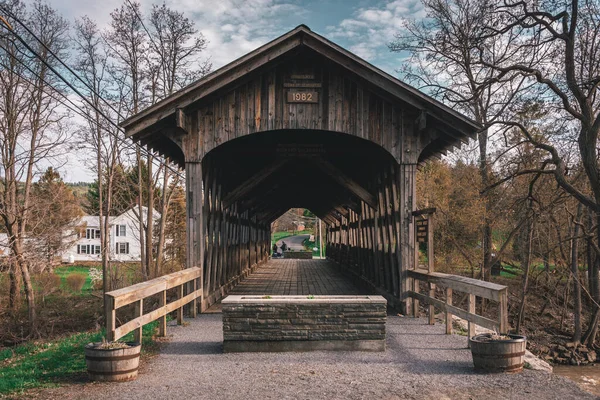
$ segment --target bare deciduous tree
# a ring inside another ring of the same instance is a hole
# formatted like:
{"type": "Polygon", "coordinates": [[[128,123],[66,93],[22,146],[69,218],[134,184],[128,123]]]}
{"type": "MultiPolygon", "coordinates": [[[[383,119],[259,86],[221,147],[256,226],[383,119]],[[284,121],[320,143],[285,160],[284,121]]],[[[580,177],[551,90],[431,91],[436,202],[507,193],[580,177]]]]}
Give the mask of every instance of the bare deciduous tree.
{"type": "Polygon", "coordinates": [[[591,346],[595,341],[600,320],[600,286],[598,282],[600,271],[600,174],[598,159],[598,136],[600,132],[600,51],[598,47],[600,40],[600,4],[593,0],[558,2],[551,1],[529,2],[507,0],[496,9],[496,23],[487,25],[487,35],[497,37],[500,41],[519,34],[520,40],[519,59],[494,60],[489,57],[489,50],[482,45],[480,49],[482,63],[498,72],[497,76],[489,81],[498,81],[517,72],[537,82],[529,97],[544,99],[547,109],[551,110],[556,122],[551,141],[543,141],[534,133],[535,123],[527,125],[510,118],[497,123],[517,127],[523,133],[523,138],[548,155],[538,169],[552,173],[560,186],[590,210],[594,215],[595,225],[585,233],[591,237],[588,241],[593,253],[590,265],[590,290],[594,304],[587,329],[582,338],[583,342],[591,346]],[[558,143],[574,139],[578,149],[578,158],[585,172],[587,187],[591,194],[574,185],[570,175],[568,161],[558,143]]]}
{"type": "Polygon", "coordinates": [[[17,304],[21,276],[27,300],[29,317],[29,335],[38,336],[35,296],[31,280],[29,263],[26,255],[25,244],[28,234],[27,229],[30,217],[32,187],[39,163],[44,160],[51,160],[65,141],[67,131],[61,128],[61,121],[66,116],[56,99],[58,88],[55,77],[51,75],[48,66],[58,62],[50,53],[65,55],[68,24],[53,8],[43,2],[34,2],[29,12],[20,1],[12,0],[1,5],[6,14],[7,28],[0,36],[0,123],[0,163],[4,176],[0,192],[0,213],[8,235],[11,253],[10,284],[10,304],[12,308],[17,304]],[[31,54],[21,42],[19,38],[31,43],[37,55],[31,54]],[[23,25],[31,27],[27,30],[23,25]]]}

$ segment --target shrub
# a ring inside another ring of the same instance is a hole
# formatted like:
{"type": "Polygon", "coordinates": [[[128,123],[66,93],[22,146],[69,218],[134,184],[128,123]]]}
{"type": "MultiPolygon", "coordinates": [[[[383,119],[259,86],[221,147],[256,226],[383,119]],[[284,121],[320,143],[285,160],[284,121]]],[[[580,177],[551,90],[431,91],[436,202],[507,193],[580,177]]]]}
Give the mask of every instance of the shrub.
{"type": "Polygon", "coordinates": [[[81,292],[82,289],[86,281],[87,277],[86,275],[78,273],[74,273],[67,276],[66,281],[68,286],[72,291],[77,293],[81,292]]]}
{"type": "Polygon", "coordinates": [[[51,294],[59,291],[61,287],[61,278],[53,272],[47,273],[42,273],[32,276],[39,295],[43,298],[51,294]]]}
{"type": "Polygon", "coordinates": [[[94,289],[98,290],[103,288],[103,271],[97,268],[90,268],[89,273],[93,289],[94,289]]]}

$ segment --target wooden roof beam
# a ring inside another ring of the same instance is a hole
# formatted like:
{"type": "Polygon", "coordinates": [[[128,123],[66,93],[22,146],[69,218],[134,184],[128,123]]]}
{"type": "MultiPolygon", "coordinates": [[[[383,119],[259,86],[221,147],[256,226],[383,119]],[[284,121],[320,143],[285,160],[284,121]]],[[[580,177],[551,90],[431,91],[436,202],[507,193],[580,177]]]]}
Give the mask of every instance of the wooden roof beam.
{"type": "Polygon", "coordinates": [[[248,195],[251,191],[269,178],[278,170],[288,162],[288,159],[281,159],[263,169],[257,173],[230,192],[224,197],[223,204],[224,208],[228,208],[237,201],[248,195]]]}
{"type": "Polygon", "coordinates": [[[374,209],[378,209],[377,198],[368,191],[338,168],[329,162],[321,158],[311,158],[310,160],[322,170],[326,174],[341,186],[349,190],[354,195],[374,209]]]}

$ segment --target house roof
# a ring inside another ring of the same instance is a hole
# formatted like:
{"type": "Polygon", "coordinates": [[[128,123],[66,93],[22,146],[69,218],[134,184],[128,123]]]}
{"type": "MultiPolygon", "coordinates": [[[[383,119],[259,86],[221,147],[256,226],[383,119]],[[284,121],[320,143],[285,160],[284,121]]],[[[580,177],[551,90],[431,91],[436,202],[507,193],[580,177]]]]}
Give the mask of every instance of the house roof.
{"type": "MultiPolygon", "coordinates": [[[[84,215],[86,216],[82,216],[77,224],[78,225],[83,225],[91,227],[95,227],[99,226],[99,216],[94,216],[84,215]]],[[[109,219],[109,224],[110,222],[110,217],[109,219]]]]}
{"type": "Polygon", "coordinates": [[[376,86],[401,100],[423,110],[433,117],[463,132],[465,136],[473,136],[474,132],[481,128],[478,123],[374,66],[361,58],[312,31],[305,25],[300,25],[294,29],[238,59],[213,72],[122,122],[121,126],[126,129],[126,136],[134,136],[160,121],[174,117],[177,109],[184,108],[227,85],[244,75],[301,46],[307,47],[324,55],[333,61],[358,74],[376,86]]]}
{"type": "MultiPolygon", "coordinates": [[[[137,206],[129,209],[117,216],[109,216],[109,224],[112,225],[120,222],[123,218],[130,217],[133,219],[137,219],[137,206]]],[[[77,225],[85,225],[91,227],[97,227],[99,222],[99,216],[93,216],[87,215],[81,217],[77,225]]],[[[155,210],[152,215],[154,220],[160,218],[160,213],[155,210]]],[[[146,215],[148,208],[142,205],[143,214],[146,215]]]]}

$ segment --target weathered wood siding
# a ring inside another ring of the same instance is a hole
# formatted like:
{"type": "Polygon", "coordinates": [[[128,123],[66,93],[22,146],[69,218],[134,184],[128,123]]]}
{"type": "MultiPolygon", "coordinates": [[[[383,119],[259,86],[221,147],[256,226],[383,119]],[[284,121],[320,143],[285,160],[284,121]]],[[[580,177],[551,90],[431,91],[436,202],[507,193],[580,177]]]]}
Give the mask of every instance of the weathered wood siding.
{"type": "Polygon", "coordinates": [[[310,129],[342,132],[371,141],[381,146],[400,161],[402,152],[400,143],[403,132],[403,121],[406,117],[415,119],[417,115],[409,115],[399,102],[388,98],[361,78],[318,56],[311,56],[303,67],[297,61],[280,64],[255,75],[250,79],[205,101],[195,109],[186,111],[193,131],[182,138],[181,146],[188,162],[200,160],[211,150],[228,141],[257,132],[285,129],[310,129]],[[286,100],[289,91],[304,93],[316,93],[319,100],[315,103],[291,103],[286,100]]]}
{"type": "Polygon", "coordinates": [[[282,62],[252,74],[185,110],[188,132],[177,139],[185,155],[189,188],[189,266],[204,264],[204,309],[222,296],[254,267],[267,259],[270,245],[270,221],[263,221],[246,211],[238,212],[238,202],[226,207],[223,203],[225,187],[232,187],[222,176],[222,170],[213,165],[208,153],[229,141],[259,132],[278,131],[285,135],[285,129],[339,132],[367,140],[380,146],[392,156],[394,160],[366,187],[378,200],[375,208],[360,200],[353,209],[341,204],[335,207],[335,215],[328,218],[327,256],[349,270],[354,275],[370,284],[393,304],[405,307],[408,287],[406,270],[410,267],[413,253],[411,212],[414,205],[414,181],[422,138],[431,138],[416,125],[420,114],[412,107],[388,96],[362,78],[316,54],[282,62]],[[315,103],[288,102],[288,92],[311,93],[319,98],[315,103]],[[204,189],[202,205],[192,198],[202,191],[198,178],[201,174],[204,189]]]}

